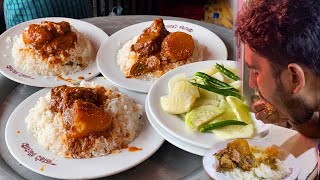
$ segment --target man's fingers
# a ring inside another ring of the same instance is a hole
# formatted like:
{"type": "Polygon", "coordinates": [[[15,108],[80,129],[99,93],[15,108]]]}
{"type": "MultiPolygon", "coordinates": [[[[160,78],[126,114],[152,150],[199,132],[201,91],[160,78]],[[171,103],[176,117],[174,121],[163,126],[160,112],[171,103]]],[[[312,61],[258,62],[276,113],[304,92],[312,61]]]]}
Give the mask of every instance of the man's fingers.
{"type": "Polygon", "coordinates": [[[266,107],[265,102],[263,100],[259,100],[255,102],[254,102],[252,106],[253,111],[256,112],[263,111],[266,107]]]}
{"type": "Polygon", "coordinates": [[[266,110],[265,112],[264,110],[256,113],[255,114],[257,119],[263,121],[264,122],[268,117],[269,116],[267,112],[266,114],[266,110]]]}

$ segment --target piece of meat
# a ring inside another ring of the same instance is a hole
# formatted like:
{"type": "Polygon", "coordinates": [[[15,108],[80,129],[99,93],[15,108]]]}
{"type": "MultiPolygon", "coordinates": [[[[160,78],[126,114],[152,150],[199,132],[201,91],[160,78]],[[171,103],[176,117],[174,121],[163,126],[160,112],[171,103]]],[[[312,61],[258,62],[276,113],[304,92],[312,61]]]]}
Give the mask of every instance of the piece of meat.
{"type": "Polygon", "coordinates": [[[227,149],[232,150],[237,150],[240,154],[242,156],[253,156],[252,151],[251,153],[250,147],[247,141],[243,139],[239,139],[235,140],[227,144],[227,149]]]}
{"type": "Polygon", "coordinates": [[[240,168],[244,171],[250,171],[255,165],[256,160],[253,154],[250,149],[250,147],[247,141],[243,139],[238,139],[236,140],[231,142],[227,144],[227,148],[224,149],[220,151],[215,154],[216,158],[218,159],[219,165],[217,170],[218,172],[229,171],[236,167],[240,168]]]}
{"type": "Polygon", "coordinates": [[[51,41],[54,37],[53,35],[46,27],[35,24],[30,24],[27,29],[23,31],[22,36],[24,43],[28,45],[32,45],[36,48],[45,44],[51,41]]]}
{"type": "Polygon", "coordinates": [[[63,120],[63,125],[67,132],[67,136],[73,138],[81,138],[87,136],[92,133],[98,133],[107,130],[110,126],[113,120],[113,118],[109,113],[104,110],[104,103],[108,97],[107,96],[107,91],[102,87],[93,88],[77,87],[69,87],[65,85],[63,86],[56,87],[51,90],[50,111],[55,112],[61,113],[63,120]]]}
{"type": "Polygon", "coordinates": [[[186,60],[190,57],[192,56],[194,49],[194,42],[192,36],[186,33],[182,32],[174,32],[172,33],[171,33],[163,40],[161,50],[161,55],[165,60],[169,60],[170,62],[174,62],[186,60]]]}
{"type": "Polygon", "coordinates": [[[111,116],[105,111],[104,111],[103,107],[99,107],[92,103],[81,100],[76,100],[73,105],[72,108],[68,108],[63,114],[64,119],[65,127],[67,127],[67,132],[70,137],[75,138],[80,138],[88,136],[91,133],[97,133],[105,131],[109,128],[113,120],[112,116],[111,116]]]}
{"type": "Polygon", "coordinates": [[[134,51],[140,54],[141,55],[149,55],[157,52],[160,51],[161,47],[161,44],[163,40],[169,33],[166,29],[162,19],[158,18],[156,19],[155,19],[149,28],[145,29],[143,33],[139,36],[137,41],[133,46],[134,51]]]}
{"type": "Polygon", "coordinates": [[[97,106],[101,106],[107,97],[104,95],[106,92],[104,88],[97,88],[91,89],[93,88],[75,87],[69,87],[65,85],[61,86],[59,86],[52,89],[51,92],[51,96],[50,107],[51,111],[63,113],[67,108],[71,108],[76,100],[81,100],[95,104],[97,106]]]}
{"type": "Polygon", "coordinates": [[[30,24],[27,29],[22,32],[22,38],[25,44],[30,46],[37,50],[39,54],[45,57],[49,57],[51,55],[59,55],[64,54],[65,56],[69,56],[68,50],[74,48],[77,41],[77,37],[76,33],[71,31],[71,27],[69,23],[64,21],[60,22],[53,22],[45,21],[38,24],[30,24]]]}
{"type": "Polygon", "coordinates": [[[156,56],[151,56],[147,58],[144,58],[141,60],[136,61],[131,67],[129,71],[129,73],[127,77],[130,77],[139,76],[146,73],[151,72],[159,68],[160,64],[160,59],[156,56]]]}
{"type": "Polygon", "coordinates": [[[238,139],[234,141],[229,143],[228,142],[227,148],[230,152],[230,156],[232,160],[238,160],[236,161],[235,161],[242,170],[247,171],[251,170],[253,167],[255,163],[255,159],[250,149],[250,147],[247,141],[243,139],[238,139]]]}
{"type": "Polygon", "coordinates": [[[220,159],[217,167],[217,172],[220,172],[232,170],[235,168],[236,168],[236,164],[232,161],[228,155],[229,154],[223,154],[220,159]]]}

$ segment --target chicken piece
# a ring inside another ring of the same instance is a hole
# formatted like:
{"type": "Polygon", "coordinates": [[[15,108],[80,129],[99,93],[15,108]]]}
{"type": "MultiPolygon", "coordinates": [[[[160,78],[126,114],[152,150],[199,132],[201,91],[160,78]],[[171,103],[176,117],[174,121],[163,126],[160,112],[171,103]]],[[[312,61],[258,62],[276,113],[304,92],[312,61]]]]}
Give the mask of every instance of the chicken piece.
{"type": "Polygon", "coordinates": [[[220,172],[232,170],[237,167],[236,166],[236,165],[230,158],[227,154],[224,154],[219,161],[218,167],[217,168],[217,172],[220,172]]]}
{"type": "Polygon", "coordinates": [[[71,32],[71,27],[69,23],[64,21],[58,22],[60,23],[49,22],[45,21],[47,22],[43,22],[42,24],[46,25],[48,29],[49,29],[57,34],[62,35],[66,34],[71,32]]]}
{"type": "Polygon", "coordinates": [[[111,125],[113,119],[104,109],[104,103],[108,96],[107,97],[108,92],[102,87],[93,88],[77,87],[69,87],[65,85],[63,86],[56,87],[51,90],[50,111],[55,112],[61,113],[63,120],[63,125],[67,132],[67,136],[74,138],[81,138],[86,136],[92,133],[98,133],[107,130],[111,125]]]}
{"type": "Polygon", "coordinates": [[[149,28],[145,29],[143,33],[139,36],[137,41],[133,46],[134,51],[140,54],[141,55],[148,55],[153,54],[161,50],[161,44],[163,40],[169,33],[166,29],[162,19],[158,18],[156,19],[155,19],[149,28]]]}
{"type": "Polygon", "coordinates": [[[139,76],[146,73],[151,72],[159,68],[160,66],[160,59],[156,56],[151,56],[147,58],[145,58],[141,60],[136,61],[131,67],[129,71],[129,73],[127,77],[138,76],[139,76]]]}
{"type": "Polygon", "coordinates": [[[229,171],[234,169],[235,167],[236,169],[236,164],[232,161],[229,155],[228,149],[222,149],[222,150],[214,154],[214,156],[218,159],[217,172],[229,171]]]}
{"type": "Polygon", "coordinates": [[[63,114],[65,126],[67,130],[68,135],[73,138],[80,138],[85,137],[92,133],[97,133],[105,131],[109,128],[113,120],[113,118],[105,111],[104,111],[103,107],[99,107],[92,103],[81,100],[76,100],[74,103],[72,108],[68,108],[63,114]]]}
{"type": "Polygon", "coordinates": [[[252,167],[253,169],[255,162],[255,158],[253,154],[250,149],[250,147],[247,141],[243,139],[238,139],[229,143],[228,142],[227,149],[231,152],[230,156],[233,161],[237,163],[240,168],[245,171],[247,171],[251,170],[252,167]]]}
{"type": "Polygon", "coordinates": [[[186,33],[182,32],[174,32],[170,34],[163,40],[161,50],[161,55],[165,60],[169,60],[170,62],[174,62],[186,60],[190,57],[192,56],[194,49],[194,42],[192,36],[186,33]]]}
{"type": "Polygon", "coordinates": [[[30,45],[39,52],[38,53],[44,57],[48,57],[52,55],[56,55],[60,56],[61,54],[70,55],[66,51],[72,48],[74,48],[77,41],[77,37],[76,33],[71,31],[71,27],[69,23],[64,21],[60,22],[51,22],[45,21],[38,24],[30,24],[27,29],[23,31],[22,36],[23,40],[26,45],[30,45]]]}
{"type": "Polygon", "coordinates": [[[227,144],[227,148],[230,150],[237,150],[241,155],[242,156],[253,156],[252,151],[251,153],[250,147],[247,141],[243,139],[239,139],[235,140],[227,144]]]}
{"type": "Polygon", "coordinates": [[[219,165],[217,169],[218,172],[229,171],[236,167],[240,168],[244,171],[250,171],[254,166],[255,168],[255,163],[256,161],[254,156],[250,149],[250,147],[246,140],[242,139],[238,139],[227,144],[227,148],[224,149],[216,153],[215,155],[218,160],[219,165]]]}
{"type": "Polygon", "coordinates": [[[104,88],[95,88],[95,89],[80,87],[69,87],[65,85],[62,86],[59,86],[52,89],[51,92],[50,110],[54,112],[58,112],[62,113],[67,110],[65,109],[71,108],[76,100],[81,100],[95,104],[97,106],[102,106],[104,101],[108,97],[104,95],[106,92],[104,88]]]}
{"type": "Polygon", "coordinates": [[[41,46],[51,41],[54,37],[53,35],[46,27],[35,24],[30,24],[27,29],[23,31],[22,36],[24,43],[28,45],[32,45],[35,46],[36,50],[39,46],[41,46]]]}

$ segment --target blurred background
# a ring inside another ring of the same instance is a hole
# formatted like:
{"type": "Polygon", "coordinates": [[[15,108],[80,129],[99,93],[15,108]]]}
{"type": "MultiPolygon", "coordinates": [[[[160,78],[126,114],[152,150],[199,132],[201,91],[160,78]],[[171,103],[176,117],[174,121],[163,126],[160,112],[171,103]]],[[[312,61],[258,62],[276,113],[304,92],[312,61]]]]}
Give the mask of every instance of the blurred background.
{"type": "MultiPolygon", "coordinates": [[[[235,8],[236,0],[169,0],[91,0],[92,5],[93,9],[93,16],[110,16],[133,15],[154,15],[169,16],[180,17],[197,20],[204,21],[210,23],[216,24],[231,29],[233,28],[233,17],[232,10],[235,8]]],[[[3,1],[5,0],[0,0],[0,33],[4,32],[6,28],[5,25],[3,9],[3,1]]]]}

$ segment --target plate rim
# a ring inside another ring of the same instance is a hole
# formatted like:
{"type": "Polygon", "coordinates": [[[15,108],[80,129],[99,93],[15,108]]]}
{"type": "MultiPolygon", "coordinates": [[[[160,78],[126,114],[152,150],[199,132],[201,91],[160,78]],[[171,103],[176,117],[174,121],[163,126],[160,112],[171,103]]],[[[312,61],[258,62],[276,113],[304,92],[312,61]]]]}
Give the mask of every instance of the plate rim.
{"type": "MultiPolygon", "coordinates": [[[[7,46],[6,38],[10,37],[14,38],[9,35],[13,32],[11,31],[19,30],[23,30],[23,27],[28,25],[32,23],[38,23],[42,21],[61,21],[65,20],[65,21],[78,23],[90,26],[96,29],[99,33],[99,35],[104,36],[104,40],[96,50],[96,56],[97,56],[97,53],[104,41],[109,38],[109,35],[100,28],[88,22],[80,20],[81,19],[76,19],[64,17],[44,17],[46,18],[41,18],[29,20],[16,25],[8,29],[0,35],[0,43],[2,43],[3,47],[7,46]]],[[[70,84],[70,82],[62,80],[56,79],[48,79],[57,82],[62,82],[60,83],[50,83],[51,85],[50,86],[40,85],[44,83],[39,83],[38,80],[34,80],[33,82],[25,81],[12,75],[11,75],[5,71],[5,67],[0,67],[0,73],[9,79],[18,83],[34,87],[44,87],[42,88],[58,86],[65,84],[70,84]]],[[[89,67],[94,68],[95,72],[91,72],[90,76],[86,77],[85,76],[85,80],[90,80],[100,74],[100,71],[97,65],[97,57],[95,59],[87,68],[89,67]]],[[[21,73],[22,73],[29,76],[34,76],[46,78],[47,77],[51,77],[53,78],[55,76],[47,76],[36,74],[29,73],[21,69],[21,73]]],[[[6,58],[10,58],[10,60],[13,60],[11,53],[12,48],[8,49],[10,52],[6,58]]],[[[73,81],[77,82],[73,84],[78,84],[82,81],[78,79],[73,80],[73,81]]],[[[86,68],[82,70],[74,73],[71,73],[73,74],[78,73],[85,70],[86,68]]],[[[12,46],[14,42],[10,42],[10,46],[12,46]]],[[[72,75],[70,74],[66,75],[62,75],[65,76],[72,75]]],[[[15,68],[19,68],[14,66],[13,66],[15,68]]],[[[44,79],[41,80],[44,81],[44,79]]]]}
{"type": "MultiPolygon", "coordinates": [[[[106,40],[101,46],[97,54],[97,64],[100,71],[102,75],[117,86],[123,88],[134,91],[142,93],[147,93],[151,90],[152,84],[157,80],[151,80],[146,82],[145,84],[150,84],[148,88],[141,88],[137,87],[137,88],[126,86],[125,83],[128,79],[124,79],[124,82],[119,82],[110,77],[110,74],[106,73],[107,72],[102,69],[105,69],[102,62],[104,61],[101,54],[103,53],[102,47],[106,46],[106,44],[110,43],[111,40],[116,37],[120,35],[128,30],[136,27],[143,26],[149,24],[150,24],[154,21],[144,21],[146,22],[142,22],[128,26],[116,32],[109,37],[110,39],[106,40]]],[[[204,27],[200,25],[189,22],[176,20],[167,20],[163,19],[164,23],[182,23],[191,25],[204,30],[210,32],[210,37],[211,35],[218,39],[219,43],[223,46],[224,55],[223,59],[227,60],[228,56],[228,51],[226,45],[222,39],[215,33],[204,27]]],[[[123,43],[121,47],[121,45],[119,45],[120,49],[127,41],[123,42],[120,43],[123,43]]],[[[118,69],[120,69],[116,62],[115,63],[118,69]]],[[[137,35],[141,34],[140,30],[138,33],[137,31],[137,35]]],[[[208,59],[205,59],[201,61],[205,61],[208,59]]],[[[113,59],[116,61],[116,57],[113,59]]],[[[140,81],[144,81],[142,80],[137,80],[140,81]]],[[[122,74],[120,75],[124,74],[120,71],[122,74]]],[[[133,38],[132,36],[131,39],[133,38]]],[[[117,51],[119,50],[118,48],[117,51]]],[[[133,79],[136,80],[138,79],[133,79]]]]}
{"type": "MultiPolygon", "coordinates": [[[[208,164],[210,157],[212,160],[212,154],[220,150],[215,150],[216,146],[225,146],[226,148],[227,143],[228,143],[235,140],[226,140],[226,141],[218,143],[212,146],[203,157],[202,161],[204,170],[208,175],[210,177],[214,179],[213,174],[212,175],[208,168],[215,169],[212,167],[208,167],[208,165],[212,165],[212,163],[208,164]]],[[[301,167],[298,164],[298,159],[295,157],[289,152],[283,148],[278,146],[277,147],[284,151],[289,153],[289,154],[286,159],[289,158],[295,161],[294,162],[294,163],[297,168],[294,168],[297,170],[292,172],[295,172],[296,174],[297,175],[293,178],[299,178],[298,177],[301,171],[301,167]]],[[[251,147],[253,142],[254,146],[258,146],[262,147],[275,145],[271,143],[264,140],[260,140],[246,139],[251,147]],[[259,145],[254,145],[257,144],[259,145]]],[[[290,180],[287,178],[292,178],[291,176],[292,174],[290,176],[285,179],[286,180],[290,180]]],[[[222,174],[223,176],[223,172],[218,174],[222,174]]],[[[214,169],[213,172],[216,172],[214,169]]],[[[227,176],[224,177],[228,178],[227,176]]],[[[283,162],[286,160],[282,161],[283,162]]]]}
{"type": "MultiPolygon", "coordinates": [[[[64,174],[58,176],[47,174],[43,171],[40,170],[35,167],[30,166],[30,163],[18,157],[13,149],[12,144],[10,145],[8,138],[9,134],[8,130],[9,122],[11,122],[12,115],[15,115],[21,107],[19,106],[25,104],[32,99],[37,102],[39,99],[39,97],[43,97],[51,88],[44,88],[37,91],[29,96],[20,103],[14,110],[11,114],[6,124],[5,131],[5,137],[6,145],[10,153],[14,158],[14,159],[20,163],[25,167],[35,173],[48,177],[63,179],[85,179],[89,178],[89,179],[105,177],[117,174],[123,172],[136,166],[142,163],[153,155],[164,143],[165,139],[161,136],[155,131],[150,123],[146,114],[145,113],[144,106],[142,105],[144,115],[146,119],[145,120],[144,126],[147,125],[146,129],[151,129],[155,135],[160,136],[159,142],[157,142],[157,146],[154,146],[149,152],[136,162],[124,168],[120,168],[116,171],[105,173],[101,173],[97,175],[91,175],[75,176],[71,177],[64,174]]],[[[32,140],[36,143],[38,147],[42,152],[47,151],[45,152],[50,152],[38,144],[34,136],[29,131],[25,133],[27,137],[31,136],[32,140]]],[[[102,80],[109,86],[115,86],[110,82],[109,82],[103,77],[96,77],[89,82],[94,82],[102,80]]],[[[139,137],[142,132],[140,132],[138,136],[131,142],[129,144],[133,143],[139,137]]],[[[96,158],[105,158],[109,155],[105,155],[107,156],[95,157],[96,158]]],[[[121,89],[121,92],[125,94],[122,90],[127,91],[126,89],[121,89]]],[[[85,159],[93,160],[93,158],[82,158],[85,159]]],[[[138,94],[137,92],[131,92],[129,93],[138,94]]],[[[25,121],[21,122],[26,126],[25,121]]],[[[142,94],[146,99],[146,95],[142,94]]],[[[56,154],[55,155],[56,157],[60,157],[56,154]]],[[[78,159],[70,159],[73,160],[80,160],[78,159]]],[[[67,157],[63,159],[68,159],[67,157]]],[[[29,111],[29,109],[25,111],[29,111]]],[[[120,90],[120,88],[117,89],[120,90]]],[[[41,164],[44,165],[46,164],[41,164]]]]}

